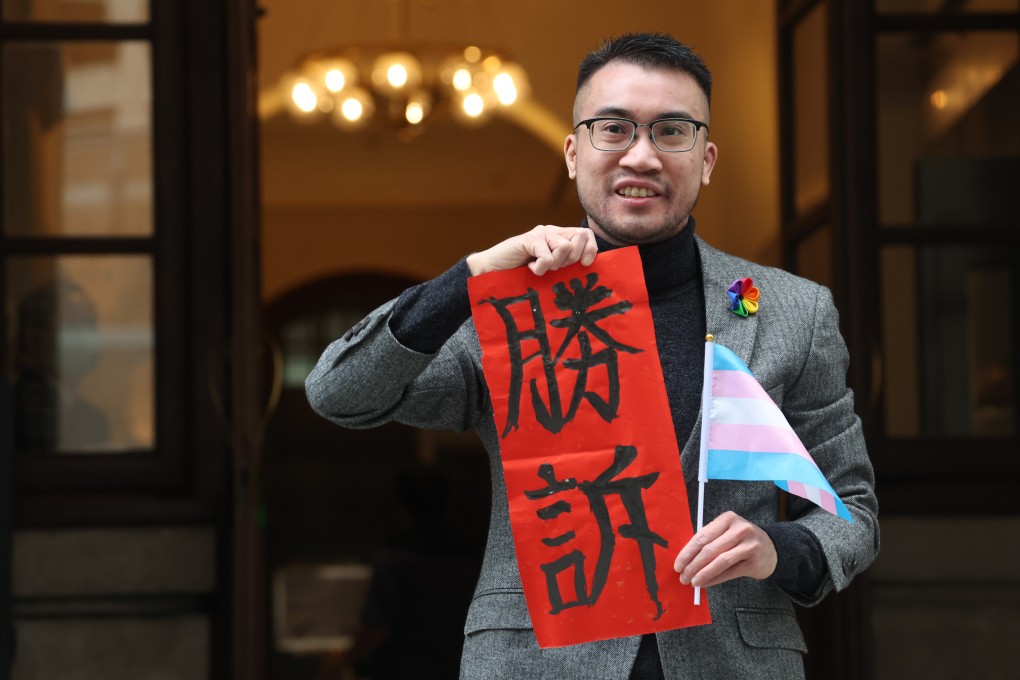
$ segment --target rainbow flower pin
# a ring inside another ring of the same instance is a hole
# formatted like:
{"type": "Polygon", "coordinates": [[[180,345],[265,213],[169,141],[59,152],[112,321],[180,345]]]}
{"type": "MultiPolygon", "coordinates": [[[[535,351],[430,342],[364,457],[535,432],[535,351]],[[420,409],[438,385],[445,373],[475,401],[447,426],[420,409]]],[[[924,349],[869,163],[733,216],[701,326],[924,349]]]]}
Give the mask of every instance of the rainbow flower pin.
{"type": "Polygon", "coordinates": [[[753,285],[753,281],[749,276],[735,280],[729,287],[727,293],[730,299],[730,310],[734,313],[740,316],[745,317],[758,311],[760,294],[759,290],[753,285]]]}

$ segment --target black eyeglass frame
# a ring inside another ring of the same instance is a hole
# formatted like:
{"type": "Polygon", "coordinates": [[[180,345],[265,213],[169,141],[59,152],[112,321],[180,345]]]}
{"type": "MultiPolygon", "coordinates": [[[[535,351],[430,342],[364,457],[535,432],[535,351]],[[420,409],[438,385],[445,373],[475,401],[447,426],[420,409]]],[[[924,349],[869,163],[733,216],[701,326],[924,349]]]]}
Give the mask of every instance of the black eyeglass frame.
{"type": "Polygon", "coordinates": [[[638,129],[642,127],[648,127],[651,140],[656,149],[665,153],[683,153],[688,152],[696,146],[701,128],[710,129],[707,123],[690,118],[676,117],[657,119],[645,124],[627,118],[608,116],[603,116],[581,120],[574,128],[574,133],[582,125],[586,126],[589,132],[589,139],[594,149],[608,153],[616,153],[625,151],[632,147],[637,139],[638,129]],[[601,121],[616,121],[629,123],[634,126],[631,138],[624,148],[611,150],[603,149],[596,145],[593,137],[592,124],[601,121]],[[664,149],[658,145],[652,127],[658,123],[675,121],[693,124],[695,128],[691,146],[686,149],[664,149]]]}

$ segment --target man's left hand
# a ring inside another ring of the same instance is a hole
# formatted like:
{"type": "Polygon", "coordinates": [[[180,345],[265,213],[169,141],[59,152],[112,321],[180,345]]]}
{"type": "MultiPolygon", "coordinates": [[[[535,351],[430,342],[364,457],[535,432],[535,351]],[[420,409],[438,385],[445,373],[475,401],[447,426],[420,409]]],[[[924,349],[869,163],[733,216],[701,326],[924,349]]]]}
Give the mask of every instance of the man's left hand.
{"type": "Polygon", "coordinates": [[[732,512],[726,512],[702,528],[679,553],[674,563],[674,570],[679,573],[681,583],[698,587],[709,587],[740,577],[750,577],[761,580],[771,575],[776,568],[778,557],[772,540],[762,529],[732,512]]]}

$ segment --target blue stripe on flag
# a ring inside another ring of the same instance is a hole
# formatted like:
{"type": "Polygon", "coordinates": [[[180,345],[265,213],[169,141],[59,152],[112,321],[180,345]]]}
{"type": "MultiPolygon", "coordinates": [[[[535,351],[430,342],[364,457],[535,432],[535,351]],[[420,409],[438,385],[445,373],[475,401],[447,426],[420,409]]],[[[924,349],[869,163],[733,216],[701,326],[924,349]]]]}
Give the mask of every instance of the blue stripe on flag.
{"type": "Polygon", "coordinates": [[[707,478],[746,481],[772,481],[785,490],[789,490],[786,481],[791,480],[822,489],[832,494],[835,499],[838,516],[853,522],[849,512],[817,467],[800,455],[785,453],[769,453],[712,449],[708,450],[707,478]]]}
{"type": "Polygon", "coordinates": [[[731,350],[717,343],[716,343],[713,349],[713,370],[737,370],[751,375],[751,372],[741,359],[731,350]]]}
{"type": "Polygon", "coordinates": [[[707,475],[709,479],[721,479],[751,481],[793,480],[831,491],[831,487],[818,469],[802,456],[790,453],[774,453],[711,449],[708,453],[708,470],[707,475]]]}

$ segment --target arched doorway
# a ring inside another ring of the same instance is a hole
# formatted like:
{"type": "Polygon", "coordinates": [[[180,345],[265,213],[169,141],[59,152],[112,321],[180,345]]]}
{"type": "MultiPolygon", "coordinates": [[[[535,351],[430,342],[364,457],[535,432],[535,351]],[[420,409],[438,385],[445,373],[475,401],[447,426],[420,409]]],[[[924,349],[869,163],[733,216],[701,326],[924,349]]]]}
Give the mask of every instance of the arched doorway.
{"type": "Polygon", "coordinates": [[[415,282],[403,277],[377,273],[350,273],[309,282],[276,299],[265,308],[265,326],[270,345],[276,348],[278,400],[266,423],[262,470],[267,573],[271,615],[270,678],[288,679],[334,677],[408,677],[398,664],[414,661],[417,677],[454,677],[459,660],[463,622],[478,571],[488,522],[488,462],[475,436],[428,433],[395,423],[371,430],[349,430],[335,426],[312,411],[305,397],[303,380],[326,345],[383,302],[415,282]]]}

